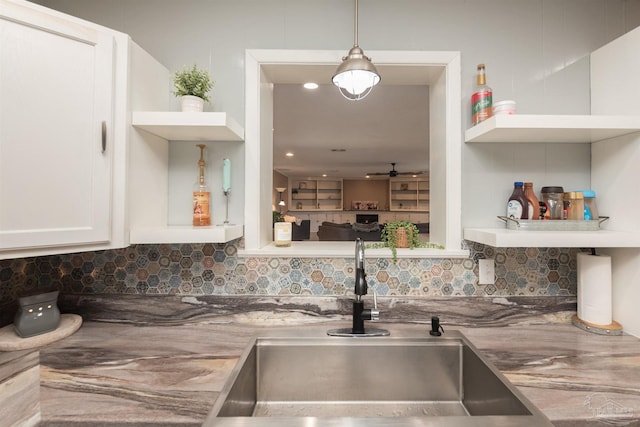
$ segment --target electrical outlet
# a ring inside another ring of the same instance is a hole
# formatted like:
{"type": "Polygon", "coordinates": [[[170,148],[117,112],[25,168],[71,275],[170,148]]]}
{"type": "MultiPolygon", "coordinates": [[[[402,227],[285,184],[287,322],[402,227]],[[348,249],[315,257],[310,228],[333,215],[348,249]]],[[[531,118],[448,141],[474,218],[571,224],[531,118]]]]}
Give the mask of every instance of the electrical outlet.
{"type": "Polygon", "coordinates": [[[493,284],[495,281],[495,265],[493,259],[479,259],[479,284],[493,284]]]}

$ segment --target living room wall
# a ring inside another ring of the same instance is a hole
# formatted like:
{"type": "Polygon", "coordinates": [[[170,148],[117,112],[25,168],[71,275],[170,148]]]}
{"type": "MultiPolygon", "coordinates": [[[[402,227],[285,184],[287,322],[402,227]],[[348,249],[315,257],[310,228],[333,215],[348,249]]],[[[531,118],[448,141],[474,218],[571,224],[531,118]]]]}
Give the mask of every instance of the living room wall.
{"type": "Polygon", "coordinates": [[[343,182],[343,205],[345,210],[350,210],[353,201],[378,201],[379,210],[388,210],[389,206],[389,192],[388,188],[389,184],[389,179],[379,180],[371,180],[345,179],[343,182]]]}

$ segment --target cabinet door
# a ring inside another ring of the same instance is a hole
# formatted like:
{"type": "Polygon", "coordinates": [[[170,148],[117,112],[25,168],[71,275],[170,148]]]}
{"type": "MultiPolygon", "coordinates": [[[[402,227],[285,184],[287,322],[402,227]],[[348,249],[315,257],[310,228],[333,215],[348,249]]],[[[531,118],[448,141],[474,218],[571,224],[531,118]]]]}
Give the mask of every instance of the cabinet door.
{"type": "Polygon", "coordinates": [[[0,10],[0,250],[38,248],[107,242],[110,238],[111,186],[111,140],[113,84],[113,35],[96,27],[88,26],[58,13],[23,3],[3,1],[0,10]]]}

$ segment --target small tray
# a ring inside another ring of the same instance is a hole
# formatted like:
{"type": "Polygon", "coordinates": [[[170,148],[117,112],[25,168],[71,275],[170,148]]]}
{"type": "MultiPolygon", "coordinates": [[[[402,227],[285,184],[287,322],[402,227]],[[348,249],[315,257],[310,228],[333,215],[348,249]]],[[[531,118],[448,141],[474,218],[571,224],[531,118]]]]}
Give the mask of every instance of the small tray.
{"type": "Polygon", "coordinates": [[[601,216],[598,220],[526,220],[510,218],[505,216],[498,216],[498,218],[504,221],[507,229],[525,231],[596,231],[600,229],[600,225],[610,218],[601,216]]]}

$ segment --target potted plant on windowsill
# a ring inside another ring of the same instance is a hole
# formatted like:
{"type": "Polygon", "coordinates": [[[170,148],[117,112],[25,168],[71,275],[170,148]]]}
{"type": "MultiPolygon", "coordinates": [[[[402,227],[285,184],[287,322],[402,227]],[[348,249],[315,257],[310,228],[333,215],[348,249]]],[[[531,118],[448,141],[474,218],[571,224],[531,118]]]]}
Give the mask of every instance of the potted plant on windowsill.
{"type": "Polygon", "coordinates": [[[391,249],[394,263],[397,262],[397,248],[408,248],[412,249],[419,245],[419,232],[415,224],[407,221],[395,221],[386,224],[382,230],[381,237],[382,242],[391,249]]]}
{"type": "Polygon", "coordinates": [[[176,97],[180,97],[181,103],[181,108],[183,112],[202,112],[204,108],[204,101],[209,102],[208,92],[210,91],[214,84],[207,70],[201,70],[194,64],[192,68],[184,67],[182,71],[176,71],[173,78],[175,90],[173,93],[176,97]]]}
{"type": "Polygon", "coordinates": [[[443,249],[442,245],[426,242],[419,241],[419,231],[416,225],[408,221],[394,221],[386,224],[381,233],[381,242],[365,245],[369,248],[380,248],[387,247],[391,249],[393,261],[394,265],[397,261],[397,248],[406,248],[413,249],[417,247],[428,248],[436,248],[443,249]]]}

